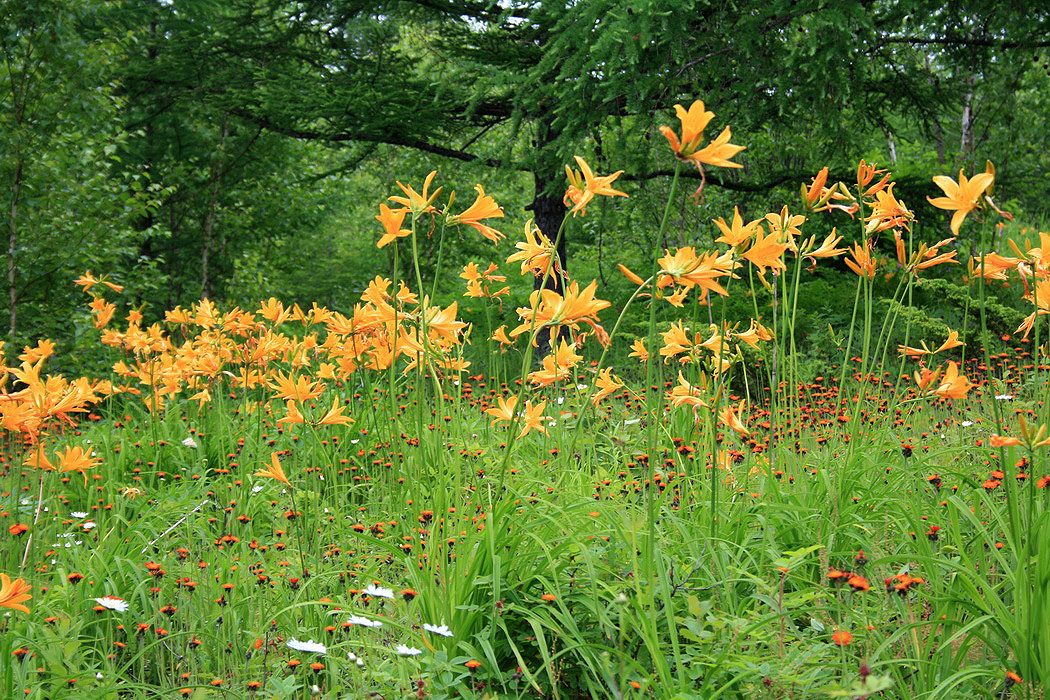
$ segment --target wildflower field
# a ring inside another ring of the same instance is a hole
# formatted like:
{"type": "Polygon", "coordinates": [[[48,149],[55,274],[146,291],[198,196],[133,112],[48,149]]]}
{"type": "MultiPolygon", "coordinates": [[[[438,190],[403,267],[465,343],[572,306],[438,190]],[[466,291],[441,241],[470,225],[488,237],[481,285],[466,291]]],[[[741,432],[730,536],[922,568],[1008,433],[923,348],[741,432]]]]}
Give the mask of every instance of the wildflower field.
{"type": "MultiPolygon", "coordinates": [[[[995,170],[935,177],[929,203],[952,214],[936,238],[894,194],[893,173],[861,160],[853,182],[831,182],[827,167],[801,186],[798,203],[749,222],[736,210],[710,223],[708,243],[653,251],[650,269],[619,268],[634,290],[625,304],[612,306],[597,281],[572,278],[558,261],[558,242],[598,198],[622,198],[617,173],[598,175],[578,157],[567,169],[563,231],[500,231],[499,194],[479,185],[469,207],[442,191],[440,173],[377,200],[376,240],[414,271],[402,279],[378,273],[348,313],[263,300],[255,308],[224,308],[205,299],[147,326],[133,302],[135,280],[86,273],[78,279],[112,364],[109,376],[73,377],[48,372],[63,349],[45,340],[25,348],[4,372],[0,485],[0,697],[381,698],[1041,698],[1050,677],[1050,539],[1046,343],[1050,302],[1050,235],[1005,235],[1011,216],[994,202],[995,170]],[[795,321],[802,278],[840,258],[856,277],[854,297],[825,301],[849,310],[850,323],[828,331],[830,362],[815,376],[803,371],[795,321]],[[939,265],[964,280],[982,326],[924,338],[915,329],[913,295],[939,265]],[[492,241],[492,257],[449,271],[440,260],[456,231],[492,241]],[[987,298],[991,286],[1013,292],[1028,318],[990,347],[999,307],[987,298]],[[422,275],[418,240],[439,239],[436,275],[422,275]],[[483,307],[483,317],[464,322],[458,304],[431,301],[453,293],[483,307]],[[524,307],[503,303],[512,288],[534,289],[524,307]],[[874,284],[893,277],[890,302],[875,300],[874,284]],[[980,244],[966,254],[955,238],[964,226],[980,244]],[[733,298],[750,299],[750,316],[728,313],[733,298]],[[649,320],[640,333],[621,322],[633,313],[649,320]]],[[[738,167],[731,131],[697,100],[664,129],[674,176],[660,228],[661,239],[686,189],[681,173],[738,167]]]]}

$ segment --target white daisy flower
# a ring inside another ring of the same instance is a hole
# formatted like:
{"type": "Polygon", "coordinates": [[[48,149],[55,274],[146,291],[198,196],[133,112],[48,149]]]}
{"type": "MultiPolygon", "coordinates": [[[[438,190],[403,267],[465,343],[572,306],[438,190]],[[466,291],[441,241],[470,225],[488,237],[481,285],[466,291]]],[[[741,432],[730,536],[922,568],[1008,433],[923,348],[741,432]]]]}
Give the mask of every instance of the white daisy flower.
{"type": "Polygon", "coordinates": [[[365,627],[377,628],[382,627],[383,623],[377,620],[372,620],[363,616],[351,615],[348,620],[348,623],[352,625],[357,625],[365,627]]]}
{"type": "Polygon", "coordinates": [[[426,623],[424,623],[423,628],[425,631],[445,637],[452,637],[453,635],[448,626],[444,624],[437,626],[426,623]]]}
{"type": "Polygon", "coordinates": [[[367,588],[363,590],[362,594],[371,597],[378,597],[390,599],[393,599],[393,591],[390,589],[379,587],[374,584],[370,584],[367,588]]]}
{"type": "Polygon", "coordinates": [[[969,427],[973,425],[973,421],[966,420],[961,422],[961,426],[964,427],[969,427]]]}
{"type": "Polygon", "coordinates": [[[88,521],[81,525],[82,529],[86,531],[97,527],[96,523],[92,521],[88,521]]]}
{"type": "Polygon", "coordinates": [[[89,513],[76,511],[77,512],[72,512],[71,511],[70,516],[74,518],[84,518],[88,517],[89,513]]]}
{"type": "Polygon", "coordinates": [[[320,654],[324,655],[327,653],[327,649],[325,645],[320,643],[315,642],[311,639],[305,642],[297,640],[294,637],[287,641],[286,645],[290,648],[296,651],[320,654]]]}
{"type": "Polygon", "coordinates": [[[188,437],[182,440],[182,445],[192,448],[196,448],[199,446],[192,437],[188,437]]]}
{"type": "Polygon", "coordinates": [[[1015,397],[1011,394],[1000,394],[995,396],[995,400],[1000,400],[998,401],[1007,400],[1011,400],[1015,397]]]}
{"type": "Polygon", "coordinates": [[[398,644],[396,648],[397,653],[402,656],[416,656],[422,654],[422,650],[402,644],[398,644]]]}
{"type": "Polygon", "coordinates": [[[129,609],[129,603],[120,598],[112,596],[107,596],[94,599],[98,604],[105,608],[123,613],[129,609]]]}

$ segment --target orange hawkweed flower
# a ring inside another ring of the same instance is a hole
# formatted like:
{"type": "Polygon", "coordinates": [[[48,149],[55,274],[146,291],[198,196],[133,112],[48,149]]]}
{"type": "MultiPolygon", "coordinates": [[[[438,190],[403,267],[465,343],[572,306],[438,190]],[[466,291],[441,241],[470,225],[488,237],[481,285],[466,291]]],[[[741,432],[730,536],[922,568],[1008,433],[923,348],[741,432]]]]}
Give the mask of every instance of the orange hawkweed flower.
{"type": "Polygon", "coordinates": [[[275,452],[271,454],[271,463],[265,468],[253,474],[253,476],[260,477],[268,477],[282,482],[291,487],[291,485],[279,461],[279,454],[275,452]]]}
{"type": "Polygon", "coordinates": [[[483,186],[479,184],[475,186],[478,194],[474,203],[466,210],[460,214],[447,216],[446,224],[451,226],[462,224],[472,227],[493,243],[498,243],[501,238],[506,237],[502,233],[491,227],[481,223],[481,219],[496,218],[504,218],[504,212],[491,196],[485,194],[483,186]]]}
{"type": "Polygon", "coordinates": [[[955,211],[950,224],[953,234],[957,234],[960,227],[967,214],[977,206],[979,198],[994,182],[994,174],[990,172],[981,173],[968,180],[960,168],[958,183],[947,176],[934,176],[933,180],[942,190],[946,196],[934,199],[927,197],[929,203],[938,208],[955,211]]]}
{"type": "Polygon", "coordinates": [[[835,645],[842,646],[847,646],[852,642],[853,636],[848,630],[836,630],[832,635],[832,640],[835,645]]]}
{"type": "Polygon", "coordinates": [[[12,581],[7,574],[0,574],[0,608],[8,608],[27,613],[31,611],[21,603],[33,597],[28,593],[32,587],[27,585],[23,579],[19,578],[12,581]]]}

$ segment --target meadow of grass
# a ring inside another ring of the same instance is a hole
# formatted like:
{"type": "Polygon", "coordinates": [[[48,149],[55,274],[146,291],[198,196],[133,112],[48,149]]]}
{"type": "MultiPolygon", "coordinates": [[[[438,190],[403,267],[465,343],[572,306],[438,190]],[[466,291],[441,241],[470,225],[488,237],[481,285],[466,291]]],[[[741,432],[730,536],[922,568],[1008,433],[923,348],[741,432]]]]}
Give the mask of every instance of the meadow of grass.
{"type": "MultiPolygon", "coordinates": [[[[432,305],[437,282],[421,276],[415,237],[467,226],[496,243],[505,236],[491,225],[504,213],[484,190],[462,214],[451,212],[430,180],[380,206],[381,244],[413,262],[408,280],[376,278],[350,314],[263,301],[257,309],[220,309],[207,300],[167,312],[165,323],[144,327],[138,310],[114,323],[123,287],[89,272],[79,279],[114,362],[110,377],[69,379],[45,373],[55,348],[44,340],[8,366],[0,415],[6,438],[0,476],[0,608],[0,696],[33,698],[204,697],[906,698],[1039,697],[1050,676],[1047,437],[1044,316],[1050,311],[1050,240],[1016,242],[1010,256],[995,252],[994,172],[934,180],[944,194],[932,204],[956,212],[950,226],[981,226],[983,247],[968,261],[958,261],[953,240],[914,241],[911,211],[894,197],[890,175],[862,161],[855,184],[826,183],[826,169],[801,189],[800,214],[783,210],[746,224],[738,215],[716,222],[721,237],[711,249],[654,251],[651,271],[621,270],[637,287],[626,306],[611,309],[595,285],[568,279],[556,262],[557,241],[528,224],[505,269],[485,261],[443,274],[488,308],[483,332],[457,318],[457,305],[432,305]],[[1014,283],[1033,311],[1004,352],[911,334],[910,300],[930,267],[955,264],[986,329],[986,284],[1014,283]],[[840,358],[814,377],[802,373],[793,322],[800,280],[825,259],[846,255],[856,287],[849,325],[831,331],[840,358]],[[632,304],[646,308],[648,333],[628,338],[619,327],[632,304]],[[830,216],[855,236],[807,236],[806,221],[830,216]],[[500,305],[510,284],[544,287],[516,311],[500,305]],[[724,300],[742,293],[753,300],[752,318],[726,318],[724,300]],[[872,280],[891,273],[898,282],[890,304],[876,305],[872,280]],[[892,239],[898,260],[888,265],[875,253],[878,238],[892,239]],[[631,348],[630,365],[609,366],[610,347],[631,348]]],[[[665,130],[678,167],[734,167],[729,130],[700,148],[710,113],[700,103],[679,111],[681,132],[665,130]]],[[[569,227],[595,197],[622,195],[578,158],[566,194],[569,227]]]]}

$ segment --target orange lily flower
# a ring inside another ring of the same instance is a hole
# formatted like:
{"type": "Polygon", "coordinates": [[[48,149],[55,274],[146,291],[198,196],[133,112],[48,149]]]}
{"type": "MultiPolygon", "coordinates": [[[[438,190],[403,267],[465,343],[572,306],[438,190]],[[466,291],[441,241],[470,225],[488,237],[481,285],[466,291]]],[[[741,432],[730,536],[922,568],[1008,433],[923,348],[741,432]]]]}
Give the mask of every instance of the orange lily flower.
{"type": "Polygon", "coordinates": [[[734,431],[743,436],[747,436],[751,433],[746,426],[740,421],[739,416],[742,411],[745,403],[742,400],[738,405],[735,412],[731,406],[727,406],[723,409],[719,411],[719,417],[722,422],[734,431]]]}
{"type": "Polygon", "coordinates": [[[764,274],[767,267],[771,268],[776,275],[779,270],[787,269],[781,257],[790,244],[779,242],[779,237],[772,232],[763,237],[762,232],[758,231],[750,248],[742,256],[760,269],[760,274],[764,274]]]}
{"type": "Polygon", "coordinates": [[[22,603],[32,598],[28,592],[33,589],[23,579],[19,578],[12,581],[7,574],[0,574],[0,608],[7,608],[27,613],[31,611],[22,603]]]}
{"type": "Polygon", "coordinates": [[[935,176],[933,180],[942,190],[946,196],[933,199],[927,198],[932,205],[938,208],[955,211],[950,226],[953,234],[957,234],[960,227],[967,214],[977,206],[980,196],[994,183],[994,175],[989,172],[981,173],[968,180],[960,168],[958,183],[947,176],[935,176]]]}
{"type": "Polygon", "coordinates": [[[743,165],[729,161],[735,154],[746,148],[729,143],[731,136],[730,128],[726,127],[718,137],[704,148],[697,151],[702,140],[704,130],[714,116],[714,112],[706,111],[704,103],[696,99],[687,112],[680,104],[674,105],[676,114],[681,123],[681,141],[673,130],[665,126],[660,127],[660,131],[667,139],[675,156],[681,160],[695,162],[699,168],[701,162],[716,166],[739,168],[743,165]]]}
{"type": "Polygon", "coordinates": [[[64,451],[57,454],[59,464],[58,469],[62,472],[70,472],[77,471],[83,475],[85,487],[87,484],[87,479],[86,470],[93,468],[102,462],[102,458],[93,458],[79,446],[71,447],[67,446],[64,451]]]}
{"type": "Polygon", "coordinates": [[[973,385],[965,376],[959,374],[957,363],[949,361],[948,368],[939,386],[933,393],[942,398],[962,398],[973,385]]]}
{"type": "Polygon", "coordinates": [[[756,230],[761,231],[760,224],[761,220],[756,220],[752,221],[745,226],[739,213],[739,209],[735,206],[731,225],[727,225],[723,218],[712,220],[723,234],[714,241],[724,243],[735,248],[748,240],[755,234],[756,230]]]}
{"type": "Polygon", "coordinates": [[[404,208],[395,210],[391,210],[386,204],[380,204],[380,214],[375,217],[383,226],[385,233],[377,243],[377,248],[381,248],[398,238],[406,237],[411,235],[412,231],[401,227],[409,210],[404,208]]]}
{"type": "Polygon", "coordinates": [[[435,210],[432,204],[440,192],[442,188],[435,190],[433,194],[428,194],[428,189],[432,181],[438,172],[433,170],[425,179],[422,190],[422,194],[416,192],[411,186],[407,186],[398,181],[397,184],[405,194],[405,197],[397,196],[390,196],[389,200],[402,205],[413,212],[414,216],[418,216],[423,213],[435,210]]]}
{"type": "Polygon", "coordinates": [[[279,454],[275,452],[271,456],[271,463],[259,471],[253,474],[253,476],[260,477],[268,477],[284,483],[289,486],[291,485],[283,469],[279,460],[279,454]]]}
{"type": "Polygon", "coordinates": [[[334,396],[331,408],[326,412],[318,422],[318,425],[347,425],[355,421],[348,416],[343,415],[343,411],[346,410],[346,406],[340,405],[338,397],[334,396]]]}
{"type": "Polygon", "coordinates": [[[875,277],[875,262],[871,255],[871,249],[866,245],[863,246],[859,243],[855,243],[851,252],[853,259],[846,259],[846,265],[859,276],[871,278],[875,277]]]}
{"type": "Polygon", "coordinates": [[[521,261],[521,275],[529,272],[538,277],[546,274],[552,262],[555,262],[555,271],[557,271],[557,253],[553,242],[542,233],[539,228],[533,225],[533,220],[528,220],[525,225],[525,242],[516,242],[515,247],[520,251],[511,255],[506,259],[507,263],[521,261]]]}
{"type": "Polygon", "coordinates": [[[633,351],[627,357],[637,357],[643,365],[648,360],[650,355],[642,339],[638,338],[633,341],[630,347],[633,351]]]}
{"type": "Polygon", "coordinates": [[[592,397],[592,403],[596,405],[609,396],[624,386],[623,382],[619,376],[612,374],[612,368],[607,368],[599,371],[595,384],[598,389],[592,397]]]}
{"type": "Polygon", "coordinates": [[[501,238],[506,237],[500,231],[479,222],[483,219],[504,217],[504,212],[490,195],[485,195],[483,187],[479,184],[475,188],[478,194],[474,203],[465,211],[458,215],[450,215],[447,219],[447,225],[465,224],[474,228],[486,238],[494,243],[498,243],[501,238]]]}
{"type": "Polygon", "coordinates": [[[610,185],[624,172],[621,170],[607,176],[595,176],[588,164],[580,156],[573,156],[580,168],[580,174],[566,165],[565,169],[570,183],[563,198],[563,203],[567,206],[572,205],[570,212],[573,216],[577,213],[584,215],[587,204],[597,195],[628,197],[626,193],[613,189],[610,185]]]}

